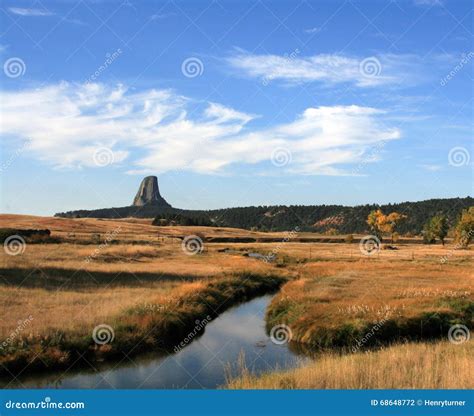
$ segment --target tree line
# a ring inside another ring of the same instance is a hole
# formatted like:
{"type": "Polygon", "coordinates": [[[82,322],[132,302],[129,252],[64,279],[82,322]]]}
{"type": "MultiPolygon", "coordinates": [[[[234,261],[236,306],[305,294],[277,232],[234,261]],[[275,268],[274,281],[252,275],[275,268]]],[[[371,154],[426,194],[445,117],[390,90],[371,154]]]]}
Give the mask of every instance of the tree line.
{"type": "MultiPolygon", "coordinates": [[[[152,205],[140,207],[133,206],[94,210],[81,210],[55,214],[60,217],[79,218],[89,217],[96,218],[123,218],[130,217],[163,219],[172,222],[227,227],[231,227],[262,231],[286,231],[298,228],[303,232],[312,232],[330,234],[361,234],[371,231],[371,226],[366,222],[370,213],[379,210],[383,213],[399,213],[404,219],[395,218],[394,233],[407,236],[426,235],[427,243],[434,238],[444,242],[444,237],[439,237],[448,229],[455,233],[459,233],[456,227],[463,211],[474,206],[474,197],[461,198],[435,199],[416,202],[405,202],[394,204],[368,204],[351,207],[339,205],[316,205],[304,206],[300,205],[258,206],[242,207],[208,210],[188,210],[169,207],[165,208],[152,205]],[[175,213],[193,220],[189,221],[180,217],[174,218],[175,213]],[[426,225],[429,220],[434,222],[426,225]]],[[[386,221],[382,227],[391,235],[390,227],[393,221],[386,221]]]]}
{"type": "MultiPolygon", "coordinates": [[[[392,212],[386,215],[379,209],[370,212],[366,221],[373,235],[381,241],[383,234],[390,234],[392,244],[398,235],[397,230],[402,222],[407,220],[408,216],[397,212],[392,212]]],[[[424,225],[422,231],[423,241],[427,244],[434,244],[437,239],[444,245],[445,239],[448,235],[450,228],[447,216],[443,214],[437,214],[427,220],[424,225]]],[[[469,208],[462,210],[457,222],[453,228],[454,232],[454,238],[457,245],[463,248],[467,247],[473,239],[474,233],[474,205],[469,208]]]]}

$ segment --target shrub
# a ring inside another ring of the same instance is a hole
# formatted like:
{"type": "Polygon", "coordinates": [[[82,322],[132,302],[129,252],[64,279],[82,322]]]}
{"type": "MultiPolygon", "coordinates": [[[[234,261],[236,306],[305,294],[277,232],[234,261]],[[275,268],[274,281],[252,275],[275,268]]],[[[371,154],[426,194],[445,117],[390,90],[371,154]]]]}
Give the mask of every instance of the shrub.
{"type": "Polygon", "coordinates": [[[23,238],[28,242],[33,243],[49,242],[51,240],[50,236],[51,232],[49,229],[22,229],[6,228],[2,228],[0,231],[0,242],[4,243],[7,238],[14,235],[17,235],[23,238]]]}
{"type": "Polygon", "coordinates": [[[462,211],[461,216],[456,226],[456,240],[458,244],[463,248],[467,248],[472,240],[474,236],[474,206],[462,211]]]}

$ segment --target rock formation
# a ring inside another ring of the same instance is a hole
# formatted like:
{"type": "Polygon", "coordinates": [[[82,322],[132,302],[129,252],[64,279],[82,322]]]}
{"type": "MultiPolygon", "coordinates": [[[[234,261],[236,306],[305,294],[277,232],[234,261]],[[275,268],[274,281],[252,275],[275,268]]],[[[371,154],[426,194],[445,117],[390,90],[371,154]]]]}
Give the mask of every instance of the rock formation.
{"type": "Polygon", "coordinates": [[[158,184],[158,180],[156,176],[148,176],[143,179],[140,186],[138,191],[133,201],[133,206],[140,206],[151,205],[163,207],[172,207],[166,201],[160,194],[158,184]]]}

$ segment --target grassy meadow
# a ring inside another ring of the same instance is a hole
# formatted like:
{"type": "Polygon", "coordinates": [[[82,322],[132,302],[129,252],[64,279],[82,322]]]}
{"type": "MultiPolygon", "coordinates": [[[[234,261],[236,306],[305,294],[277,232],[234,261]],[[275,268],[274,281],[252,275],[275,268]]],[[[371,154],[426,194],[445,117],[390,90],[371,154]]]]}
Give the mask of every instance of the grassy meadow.
{"type": "Polygon", "coordinates": [[[470,341],[460,345],[454,345],[447,341],[433,343],[410,343],[385,347],[376,351],[360,352],[353,354],[324,353],[311,363],[305,366],[286,371],[278,371],[258,377],[252,376],[248,369],[243,368],[240,378],[230,379],[227,387],[233,389],[396,389],[474,389],[474,382],[472,376],[474,369],[474,342],[470,341]]]}
{"type": "Polygon", "coordinates": [[[354,343],[370,331],[372,327],[377,326],[377,334],[364,346],[396,340],[437,338],[444,336],[453,324],[471,325],[474,314],[474,307],[472,291],[474,280],[467,258],[457,258],[444,264],[431,253],[424,256],[416,250],[415,260],[392,257],[386,260],[382,257],[368,260],[344,261],[319,260],[302,265],[299,269],[299,278],[286,284],[272,302],[267,312],[267,324],[269,328],[282,323],[291,327],[292,340],[318,347],[355,347],[354,343]]]}
{"type": "Polygon", "coordinates": [[[449,326],[462,323],[472,329],[473,305],[472,250],[454,250],[454,244],[438,245],[422,245],[416,238],[397,244],[395,250],[383,250],[371,256],[361,254],[356,235],[352,244],[343,242],[345,236],[339,236],[340,243],[304,243],[287,238],[287,233],[264,233],[230,228],[169,226],[157,227],[151,225],[151,220],[133,219],[119,220],[73,219],[7,215],[0,215],[0,228],[35,229],[51,229],[51,241],[27,243],[22,255],[0,254],[0,304],[3,318],[0,322],[0,347],[0,376],[8,378],[10,373],[26,373],[45,369],[54,370],[80,364],[81,360],[112,360],[150,350],[165,351],[173,348],[196,326],[195,322],[209,316],[213,318],[231,306],[261,294],[278,291],[267,311],[267,329],[283,324],[290,328],[293,341],[326,351],[314,364],[285,373],[274,373],[257,380],[244,370],[241,379],[232,380],[230,386],[238,388],[401,388],[405,386],[429,388],[470,384],[461,377],[456,381],[448,372],[448,362],[457,356],[466,369],[472,368],[472,342],[454,345],[446,341],[449,326]],[[93,329],[100,324],[110,325],[114,330],[114,343],[97,346],[92,337],[93,329]],[[408,368],[415,364],[423,373],[418,380],[408,375],[395,386],[389,372],[398,365],[408,368]],[[189,235],[198,235],[204,242],[202,253],[190,255],[182,249],[182,238],[189,235]],[[247,253],[276,254],[275,262],[249,257],[247,253]],[[332,369],[333,374],[343,374],[342,367],[352,375],[345,380],[327,377],[332,369]],[[377,324],[377,330],[370,340],[359,345],[364,335],[377,324]],[[342,347],[350,350],[345,353],[327,351],[331,347],[342,347]],[[361,350],[383,346],[369,354],[361,350]],[[281,242],[258,242],[270,237],[281,242]],[[422,343],[435,338],[441,339],[439,343],[422,343]],[[212,242],[217,238],[227,238],[228,242],[212,242]],[[418,344],[403,344],[408,340],[418,340],[418,344]],[[256,242],[240,242],[250,236],[256,242]],[[368,370],[373,377],[363,377],[368,370]],[[19,324],[29,317],[27,325],[19,324]]]}

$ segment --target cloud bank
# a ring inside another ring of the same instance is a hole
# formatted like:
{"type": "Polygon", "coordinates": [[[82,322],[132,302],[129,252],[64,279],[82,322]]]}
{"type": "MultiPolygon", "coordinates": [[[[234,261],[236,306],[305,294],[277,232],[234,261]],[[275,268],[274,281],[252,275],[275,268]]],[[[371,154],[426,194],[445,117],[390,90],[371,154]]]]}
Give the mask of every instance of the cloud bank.
{"type": "Polygon", "coordinates": [[[28,149],[32,156],[60,168],[95,167],[94,154],[98,149],[105,148],[112,150],[115,165],[125,167],[129,173],[156,173],[179,170],[208,174],[222,173],[234,166],[254,166],[263,174],[279,171],[308,175],[343,175],[350,171],[349,165],[361,162],[371,147],[400,137],[402,133],[396,128],[385,125],[383,111],[375,108],[355,106],[325,106],[307,109],[291,122],[264,128],[251,127],[257,116],[211,102],[201,105],[171,90],[150,89],[138,92],[129,90],[123,85],[111,86],[100,84],[74,84],[65,82],[34,89],[1,93],[3,121],[0,125],[0,135],[12,139],[29,141],[28,149]],[[290,155],[291,162],[279,167],[271,163],[272,156],[277,149],[282,149],[290,155]]]}

